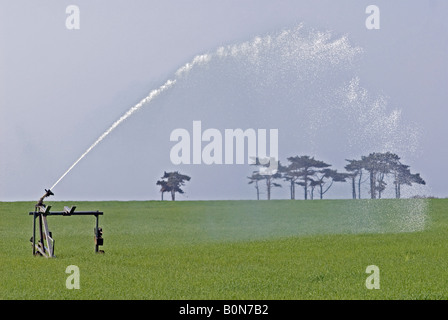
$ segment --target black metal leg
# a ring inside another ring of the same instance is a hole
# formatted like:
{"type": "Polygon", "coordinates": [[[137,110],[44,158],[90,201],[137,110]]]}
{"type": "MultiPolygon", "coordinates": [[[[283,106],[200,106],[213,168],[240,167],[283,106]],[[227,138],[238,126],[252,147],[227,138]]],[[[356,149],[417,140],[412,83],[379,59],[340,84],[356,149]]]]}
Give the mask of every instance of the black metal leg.
{"type": "Polygon", "coordinates": [[[99,219],[98,215],[95,215],[96,221],[95,238],[96,236],[95,241],[95,253],[98,253],[98,248],[99,248],[97,240],[96,240],[99,236],[98,232],[99,224],[99,219]]]}
{"type": "Polygon", "coordinates": [[[35,227],[36,223],[36,212],[34,212],[33,219],[33,236],[32,240],[33,239],[32,243],[33,249],[33,257],[36,253],[35,245],[36,239],[35,241],[36,237],[36,225],[35,227]]]}

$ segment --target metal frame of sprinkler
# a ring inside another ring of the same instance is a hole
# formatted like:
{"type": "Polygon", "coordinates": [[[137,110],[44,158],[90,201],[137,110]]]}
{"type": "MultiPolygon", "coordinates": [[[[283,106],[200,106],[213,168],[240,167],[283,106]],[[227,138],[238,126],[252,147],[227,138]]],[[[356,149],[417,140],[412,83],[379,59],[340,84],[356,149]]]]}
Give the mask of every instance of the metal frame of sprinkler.
{"type": "Polygon", "coordinates": [[[99,216],[104,214],[103,212],[97,211],[85,211],[75,212],[76,206],[69,207],[65,206],[64,211],[50,212],[51,206],[48,206],[43,203],[43,199],[55,194],[49,189],[45,189],[45,193],[39,200],[35,206],[35,210],[33,212],[29,212],[29,215],[33,215],[33,235],[30,240],[33,250],[33,255],[40,255],[49,258],[54,258],[54,248],[55,242],[50,231],[49,230],[47,220],[47,216],[71,216],[76,215],[80,216],[93,215],[96,219],[96,225],[94,229],[94,233],[95,253],[104,253],[104,250],[99,250],[99,246],[103,246],[103,240],[102,236],[103,232],[101,227],[99,227],[99,216]],[[39,218],[39,233],[40,239],[36,244],[36,219],[39,218]]]}

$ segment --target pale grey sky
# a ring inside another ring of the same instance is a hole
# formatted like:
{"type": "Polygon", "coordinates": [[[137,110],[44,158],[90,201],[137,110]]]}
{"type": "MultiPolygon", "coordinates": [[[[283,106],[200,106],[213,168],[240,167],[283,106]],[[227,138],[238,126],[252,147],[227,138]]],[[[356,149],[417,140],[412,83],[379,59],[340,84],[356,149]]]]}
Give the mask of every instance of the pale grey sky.
{"type": "MultiPolygon", "coordinates": [[[[174,77],[175,71],[199,54],[213,52],[220,46],[236,44],[261,36],[291,29],[301,23],[309,30],[332,32],[333,40],[346,36],[351,46],[363,48],[363,52],[349,71],[339,70],[331,81],[342,84],[354,76],[359,77],[360,85],[374,97],[386,97],[385,114],[401,109],[401,121],[406,128],[415,126],[418,138],[417,150],[400,153],[413,171],[421,173],[430,188],[422,191],[440,197],[448,196],[444,167],[448,162],[446,112],[448,73],[448,34],[445,16],[448,9],[447,1],[365,1],[351,0],[329,1],[217,1],[202,0],[180,1],[48,1],[0,1],[0,201],[37,200],[110,125],[151,91],[174,77]],[[366,6],[376,4],[380,10],[380,30],[368,30],[365,26],[366,6]],[[66,7],[77,4],[80,11],[80,30],[68,30],[66,7]]],[[[173,144],[169,139],[169,132],[180,127],[191,130],[193,116],[202,121],[204,128],[245,128],[279,128],[279,159],[308,152],[342,170],[345,157],[358,157],[362,154],[337,154],[347,143],[346,137],[328,143],[335,149],[334,153],[322,151],[331,149],[311,145],[327,140],[320,138],[303,148],[283,149],[307,138],[281,133],[304,130],[300,120],[306,108],[294,101],[316,103],[331,93],[323,86],[326,80],[318,79],[319,86],[302,87],[304,92],[295,96],[286,84],[293,79],[292,72],[276,73],[275,55],[265,76],[277,85],[261,95],[255,94],[264,84],[253,78],[245,79],[245,72],[231,61],[210,64],[209,69],[200,70],[125,121],[78,164],[56,187],[54,200],[133,200],[160,199],[155,181],[167,170],[178,170],[192,176],[192,180],[185,188],[187,194],[179,199],[254,199],[255,192],[245,178],[253,169],[247,165],[232,166],[178,165],[170,164],[169,151],[173,144]],[[274,120],[269,113],[254,120],[249,105],[258,102],[260,107],[271,98],[280,105],[287,105],[298,114],[274,120]],[[281,84],[282,74],[290,77],[281,84]],[[222,181],[218,187],[213,181],[222,181]]],[[[346,184],[327,197],[350,196],[350,185],[346,184]]],[[[282,189],[274,191],[273,198],[287,198],[287,184],[282,189]]],[[[339,132],[338,125],[331,124],[328,132],[339,132]]],[[[404,135],[413,136],[412,129],[404,135]]],[[[329,106],[339,101],[331,100],[329,106]]]]}

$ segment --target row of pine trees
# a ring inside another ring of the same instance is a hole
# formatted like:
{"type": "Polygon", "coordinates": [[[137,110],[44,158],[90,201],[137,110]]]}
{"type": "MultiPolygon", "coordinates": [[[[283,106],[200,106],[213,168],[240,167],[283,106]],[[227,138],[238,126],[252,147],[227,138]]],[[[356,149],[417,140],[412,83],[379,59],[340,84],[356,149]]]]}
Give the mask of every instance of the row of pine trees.
{"type": "MultiPolygon", "coordinates": [[[[290,199],[296,199],[296,186],[303,187],[303,196],[304,200],[317,198],[322,199],[334,184],[351,182],[352,199],[361,199],[361,184],[368,182],[368,193],[372,199],[381,198],[387,186],[387,181],[392,181],[396,198],[401,198],[401,187],[405,185],[410,186],[414,184],[425,184],[419,173],[412,173],[409,166],[402,163],[399,156],[390,152],[383,153],[372,153],[359,159],[346,159],[345,172],[339,172],[331,167],[332,165],[307,155],[287,157],[288,165],[283,165],[278,161],[275,171],[269,172],[270,162],[262,159],[256,158],[253,165],[259,167],[248,177],[249,183],[255,186],[258,201],[260,197],[260,191],[263,184],[266,190],[267,200],[271,200],[271,193],[273,188],[282,186],[281,181],[286,182],[290,190],[290,199]]],[[[192,178],[175,170],[174,172],[166,172],[156,183],[160,188],[162,201],[165,192],[171,194],[171,198],[174,202],[176,193],[184,194],[182,187],[192,178]]]]}
{"type": "Polygon", "coordinates": [[[263,184],[266,190],[267,200],[271,200],[271,193],[273,188],[282,186],[280,181],[287,182],[290,190],[290,199],[296,199],[296,186],[303,187],[303,196],[304,200],[317,198],[322,199],[334,183],[351,182],[352,199],[361,199],[361,185],[367,181],[369,184],[369,194],[371,199],[381,198],[387,186],[386,178],[392,178],[396,199],[401,197],[401,187],[404,185],[420,184],[424,185],[425,181],[421,177],[419,173],[411,173],[409,166],[401,162],[399,156],[390,152],[384,153],[372,153],[367,156],[363,156],[359,159],[346,159],[347,163],[344,168],[346,172],[339,172],[335,169],[329,168],[333,165],[306,155],[289,157],[287,158],[288,164],[283,166],[279,161],[275,174],[270,174],[264,170],[259,170],[269,168],[271,164],[267,161],[261,161],[257,157],[254,165],[261,168],[252,172],[251,176],[248,177],[249,183],[254,185],[257,193],[257,199],[260,200],[260,189],[263,184]]]}

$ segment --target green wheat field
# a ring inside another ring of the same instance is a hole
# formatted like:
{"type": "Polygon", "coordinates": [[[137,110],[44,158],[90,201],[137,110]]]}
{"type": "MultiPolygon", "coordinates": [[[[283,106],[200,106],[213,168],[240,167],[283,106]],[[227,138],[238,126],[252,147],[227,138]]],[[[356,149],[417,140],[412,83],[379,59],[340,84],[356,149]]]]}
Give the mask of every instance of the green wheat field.
{"type": "Polygon", "coordinates": [[[386,199],[381,200],[335,200],[203,201],[58,202],[47,202],[56,211],[61,211],[65,205],[76,205],[78,211],[98,210],[104,212],[99,224],[103,228],[104,254],[94,253],[94,236],[95,218],[91,216],[48,216],[48,224],[55,240],[55,258],[51,259],[32,255],[31,241],[33,217],[27,214],[34,209],[34,202],[0,202],[0,300],[32,299],[121,299],[195,300],[200,299],[251,299],[296,300],[313,299],[448,299],[448,199],[386,199]],[[366,268],[372,264],[379,268],[379,289],[368,289],[366,268]],[[79,289],[67,289],[66,282],[71,273],[66,273],[66,268],[72,264],[79,268],[79,289]]]}

